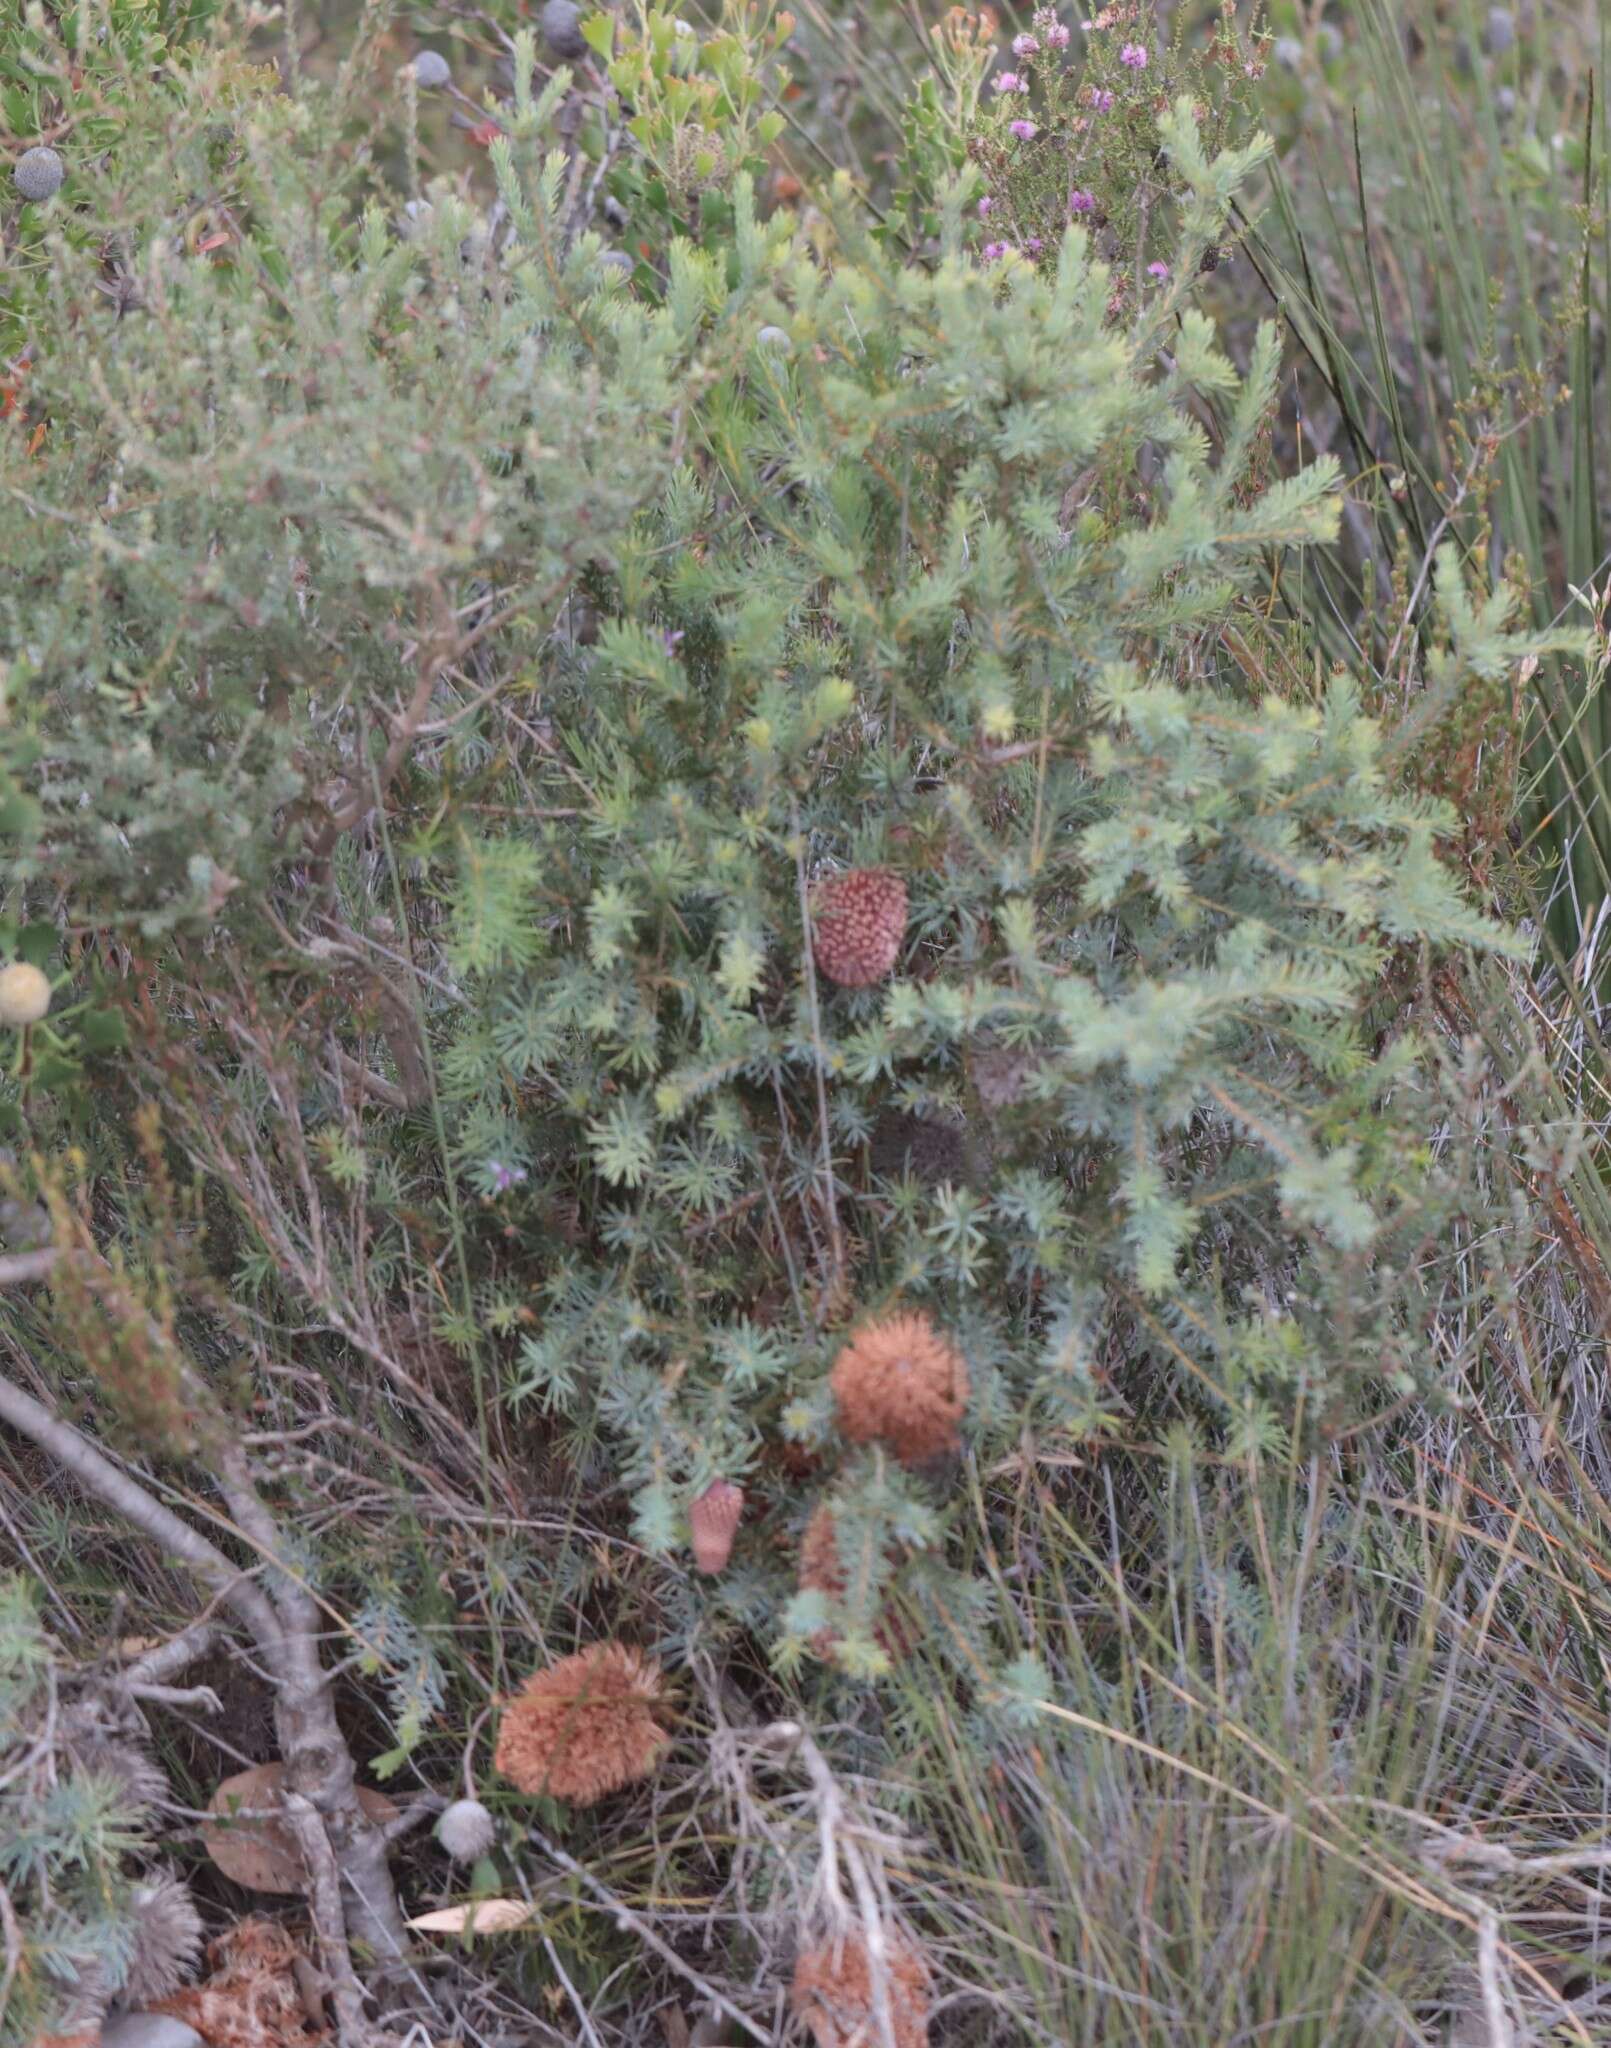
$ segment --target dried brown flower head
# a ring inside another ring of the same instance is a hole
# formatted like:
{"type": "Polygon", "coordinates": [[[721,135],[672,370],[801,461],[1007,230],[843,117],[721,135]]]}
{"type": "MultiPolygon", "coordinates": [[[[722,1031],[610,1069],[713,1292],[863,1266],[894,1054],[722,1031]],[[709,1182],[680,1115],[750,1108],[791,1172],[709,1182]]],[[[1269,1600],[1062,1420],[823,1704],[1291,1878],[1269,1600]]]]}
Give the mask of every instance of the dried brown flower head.
{"type": "MultiPolygon", "coordinates": [[[[862,1933],[855,1931],[799,1954],[793,1978],[792,2001],[795,2014],[809,2029],[817,2048],[867,2048],[883,2039],[877,2025],[871,1956],[862,1933]]],[[[900,1935],[892,1935],[886,1940],[886,1966],[890,2015],[894,2048],[927,2048],[930,1983],[926,1965],[917,1950],[900,1935]]]]}
{"type": "Polygon", "coordinates": [[[201,2035],[210,2048],[312,2048],[327,2037],[298,1980],[311,1961],[290,1932],[265,1918],[247,1917],[208,1945],[209,1968],[205,1982],[153,2003],[151,2010],[183,2021],[201,2035]]]}
{"type": "Polygon", "coordinates": [[[662,1675],[653,1661],[622,1644],[607,1642],[587,1647],[535,1674],[505,1708],[495,1755],[496,1767],[523,1791],[587,1805],[650,1774],[672,1738],[654,1719],[663,1694],[662,1675]]]}
{"type": "Polygon", "coordinates": [[[853,1443],[881,1442],[903,1463],[912,1467],[959,1449],[959,1424],[969,1393],[968,1369],[960,1352],[938,1332],[922,1311],[882,1318],[864,1325],[840,1351],[830,1377],[841,1430],[853,1443]]]}
{"type": "Polygon", "coordinates": [[[717,1480],[692,1503],[689,1516],[696,1567],[703,1574],[714,1574],[724,1570],[729,1560],[745,1503],[745,1490],[730,1481],[717,1480]]]}
{"type": "Polygon", "coordinates": [[[903,879],[886,869],[868,868],[845,871],[817,883],[812,902],[812,949],[817,966],[832,981],[844,987],[865,987],[884,979],[896,965],[905,933],[908,911],[907,887],[903,879]]]}

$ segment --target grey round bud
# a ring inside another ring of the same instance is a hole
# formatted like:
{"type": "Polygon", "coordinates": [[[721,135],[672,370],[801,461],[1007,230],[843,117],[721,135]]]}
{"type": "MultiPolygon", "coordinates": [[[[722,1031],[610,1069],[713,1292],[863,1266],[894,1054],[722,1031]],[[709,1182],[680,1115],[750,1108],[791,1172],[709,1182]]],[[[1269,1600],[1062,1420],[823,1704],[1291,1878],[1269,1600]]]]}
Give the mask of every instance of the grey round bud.
{"type": "Polygon", "coordinates": [[[1517,101],[1515,90],[1508,85],[1499,87],[1494,96],[1497,112],[1503,117],[1508,117],[1514,114],[1517,101]]]}
{"type": "Polygon", "coordinates": [[[610,250],[603,253],[600,259],[602,265],[610,270],[619,272],[623,275],[630,277],[636,268],[633,258],[624,251],[610,250]]]}
{"type": "Polygon", "coordinates": [[[1277,64],[1290,71],[1296,71],[1301,67],[1303,59],[1303,46],[1297,38],[1290,36],[1282,36],[1277,38],[1273,46],[1272,53],[1277,64]]]}
{"type": "Polygon", "coordinates": [[[413,61],[413,73],[419,86],[426,89],[437,89],[447,86],[451,81],[451,69],[446,59],[439,53],[433,50],[426,50],[419,53],[413,61]]]}
{"type": "Polygon", "coordinates": [[[546,0],[539,19],[543,37],[549,48],[561,59],[577,59],[587,55],[589,46],[580,31],[581,9],[571,0],[546,0]]]}
{"type": "Polygon", "coordinates": [[[785,354],[793,353],[793,342],[785,330],[775,325],[766,325],[759,330],[756,338],[757,346],[774,349],[785,354]]]}
{"type": "Polygon", "coordinates": [[[36,146],[28,150],[16,161],[13,174],[17,189],[26,201],[42,201],[50,198],[60,189],[65,177],[65,167],[61,157],[52,147],[36,146]]]}
{"type": "Polygon", "coordinates": [[[1483,39],[1487,53],[1494,56],[1503,54],[1513,46],[1516,34],[1514,14],[1508,9],[1497,5],[1488,9],[1483,39]]]}
{"type": "Polygon", "coordinates": [[[477,1799],[461,1799],[449,1805],[440,1816],[436,1828],[437,1841],[454,1861],[471,1864],[489,1852],[495,1839],[495,1823],[488,1809],[477,1799]]]}

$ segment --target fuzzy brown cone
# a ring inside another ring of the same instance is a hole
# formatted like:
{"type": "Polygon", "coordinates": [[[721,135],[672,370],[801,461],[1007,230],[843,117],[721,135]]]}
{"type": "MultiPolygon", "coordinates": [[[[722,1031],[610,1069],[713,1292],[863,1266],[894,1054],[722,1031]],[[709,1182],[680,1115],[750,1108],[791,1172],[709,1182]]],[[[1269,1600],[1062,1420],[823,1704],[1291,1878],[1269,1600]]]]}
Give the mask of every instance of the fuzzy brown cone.
{"type": "Polygon", "coordinates": [[[882,1442],[904,1464],[915,1467],[960,1448],[959,1425],[969,1394],[968,1368],[960,1352],[936,1330],[926,1313],[918,1312],[883,1318],[864,1325],[841,1350],[830,1375],[841,1431],[854,1443],[882,1442]]]}
{"type": "Polygon", "coordinates": [[[589,1646],[535,1674],[505,1707],[495,1755],[495,1766],[525,1793],[547,1795],[584,1807],[651,1773],[672,1738],[654,1717],[663,1695],[663,1679],[656,1663],[622,1644],[607,1642],[589,1646]]]}
{"type": "Polygon", "coordinates": [[[822,880],[813,894],[811,942],[816,965],[828,979],[844,987],[867,987],[887,977],[898,960],[909,914],[906,882],[886,869],[853,869],[822,880]]]}
{"type": "MultiPolygon", "coordinates": [[[[829,1941],[800,1953],[791,1986],[794,2013],[809,2029],[817,2048],[866,2048],[882,2039],[875,2013],[872,1962],[861,1932],[847,1932],[839,1942],[829,1941]]],[[[917,1951],[898,1934],[886,1942],[886,1969],[894,2048],[927,2048],[930,1999],[929,1971],[917,1951]]]]}
{"type": "Polygon", "coordinates": [[[730,1481],[718,1480],[696,1499],[690,1509],[690,1523],[695,1564],[702,1574],[711,1575],[721,1572],[728,1564],[745,1503],[745,1490],[730,1481]]]}

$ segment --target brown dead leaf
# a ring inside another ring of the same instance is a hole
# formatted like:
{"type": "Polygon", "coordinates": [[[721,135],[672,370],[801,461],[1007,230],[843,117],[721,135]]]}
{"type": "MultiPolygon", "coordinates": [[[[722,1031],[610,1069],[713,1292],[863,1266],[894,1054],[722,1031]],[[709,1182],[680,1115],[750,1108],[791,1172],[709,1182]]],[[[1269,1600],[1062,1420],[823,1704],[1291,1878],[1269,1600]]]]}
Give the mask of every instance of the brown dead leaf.
{"type": "Polygon", "coordinates": [[[536,1916],[536,1908],[524,1901],[508,1899],[482,1899],[467,1904],[440,1909],[409,1919],[406,1923],[409,1928],[421,1931],[451,1933],[492,1933],[508,1931],[525,1924],[536,1916]]]}
{"type": "MultiPolygon", "coordinates": [[[[282,1801],[283,1762],[277,1760],[249,1768],[226,1779],[215,1790],[208,1807],[220,1820],[202,1826],[202,1837],[209,1856],[226,1877],[248,1889],[272,1893],[298,1895],[306,1890],[301,1852],[287,1823],[276,1816],[282,1801]]],[[[380,1825],[397,1816],[397,1807],[383,1794],[360,1786],[357,1798],[368,1818],[380,1825]]]]}

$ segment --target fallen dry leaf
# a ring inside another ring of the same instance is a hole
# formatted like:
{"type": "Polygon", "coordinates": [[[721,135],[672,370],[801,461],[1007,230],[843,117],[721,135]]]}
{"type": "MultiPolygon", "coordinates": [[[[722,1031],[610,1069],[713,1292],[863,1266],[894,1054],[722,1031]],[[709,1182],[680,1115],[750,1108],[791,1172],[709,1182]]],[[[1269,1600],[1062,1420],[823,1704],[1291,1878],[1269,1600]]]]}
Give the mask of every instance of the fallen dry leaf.
{"type": "Polygon", "coordinates": [[[508,1899],[485,1899],[463,1905],[435,1910],[407,1920],[407,1927],[421,1931],[451,1933],[492,1933],[513,1930],[535,1917],[537,1908],[523,1901],[508,1899]]]}
{"type": "MultiPolygon", "coordinates": [[[[208,1807],[220,1820],[204,1825],[201,1832],[208,1855],[225,1876],[246,1888],[269,1893],[300,1895],[306,1888],[301,1852],[287,1823],[273,1816],[281,1804],[284,1764],[274,1760],[233,1775],[216,1788],[208,1807]]],[[[382,1825],[396,1817],[398,1809],[384,1794],[360,1786],[358,1800],[370,1820],[382,1825]]]]}

